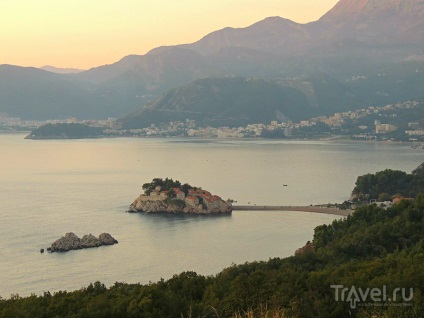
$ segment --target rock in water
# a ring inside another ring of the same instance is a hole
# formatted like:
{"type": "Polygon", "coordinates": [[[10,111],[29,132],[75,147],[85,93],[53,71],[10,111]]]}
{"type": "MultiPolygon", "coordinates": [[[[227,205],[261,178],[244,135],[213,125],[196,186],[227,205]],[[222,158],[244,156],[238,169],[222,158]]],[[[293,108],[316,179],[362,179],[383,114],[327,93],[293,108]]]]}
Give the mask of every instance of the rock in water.
{"type": "Polygon", "coordinates": [[[87,235],[84,235],[81,240],[81,247],[84,248],[98,247],[98,246],[102,245],[100,239],[91,234],[87,235]]]}
{"type": "Polygon", "coordinates": [[[102,233],[98,238],[91,234],[85,235],[81,239],[73,233],[71,231],[70,233],[66,233],[66,235],[52,243],[51,247],[47,249],[50,252],[65,252],[70,250],[74,250],[88,248],[98,247],[104,245],[113,245],[119,242],[113,238],[109,233],[102,233]]]}
{"type": "Polygon", "coordinates": [[[104,233],[100,234],[99,238],[101,245],[110,245],[117,244],[118,242],[117,240],[112,237],[109,233],[104,233]]]}
{"type": "Polygon", "coordinates": [[[70,232],[71,233],[66,233],[65,236],[55,241],[51,246],[50,251],[53,252],[60,251],[60,252],[72,250],[81,249],[81,242],[80,240],[74,233],[70,232]]]}

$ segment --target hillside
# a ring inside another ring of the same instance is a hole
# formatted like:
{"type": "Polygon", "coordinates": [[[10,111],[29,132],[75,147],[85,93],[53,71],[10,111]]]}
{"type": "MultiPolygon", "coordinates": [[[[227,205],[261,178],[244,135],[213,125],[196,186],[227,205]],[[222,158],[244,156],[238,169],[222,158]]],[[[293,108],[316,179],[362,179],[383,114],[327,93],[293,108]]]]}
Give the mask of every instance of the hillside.
{"type": "Polygon", "coordinates": [[[97,83],[111,83],[118,80],[126,78],[136,80],[140,86],[148,90],[155,90],[155,86],[169,88],[184,81],[190,81],[197,78],[220,73],[214,67],[207,59],[195,51],[176,47],[160,47],[150,51],[145,55],[130,55],[113,64],[90,69],[77,75],[78,78],[82,78],[97,83]]]}
{"type": "Polygon", "coordinates": [[[30,119],[45,119],[48,113],[51,118],[62,118],[68,116],[72,116],[86,108],[90,108],[89,112],[96,113],[96,108],[93,102],[93,97],[88,87],[70,77],[55,74],[42,70],[34,68],[26,68],[7,65],[0,65],[0,95],[1,99],[0,108],[0,112],[4,112],[12,115],[30,119]]]}
{"type": "Polygon", "coordinates": [[[328,31],[321,37],[331,40],[343,38],[353,38],[368,43],[387,45],[402,44],[423,46],[424,32],[424,3],[420,0],[342,0],[337,3],[335,7],[328,12],[319,20],[317,24],[322,24],[322,27],[328,31]]]}
{"type": "Polygon", "coordinates": [[[302,94],[293,89],[281,87],[276,84],[257,79],[235,78],[210,78],[196,81],[184,86],[171,90],[152,103],[140,110],[122,119],[124,128],[134,128],[143,127],[155,123],[177,120],[193,119],[200,123],[207,123],[211,125],[240,125],[244,123],[266,121],[276,118],[280,119],[298,117],[312,109],[302,94]]]}
{"type": "Polygon", "coordinates": [[[180,45],[180,47],[191,49],[205,56],[217,53],[222,49],[230,47],[233,48],[242,48],[276,54],[294,54],[302,52],[309,47],[308,41],[312,38],[306,25],[301,24],[279,17],[269,17],[265,19],[245,28],[226,28],[210,33],[197,42],[190,44],[180,45]]]}
{"type": "Polygon", "coordinates": [[[80,80],[69,75],[58,74],[35,68],[20,67],[8,65],[0,65],[0,112],[25,119],[41,120],[50,119],[60,119],[72,117],[83,118],[96,118],[119,117],[137,108],[141,102],[131,102],[110,91],[106,91],[88,82],[80,80]]]}
{"type": "Polygon", "coordinates": [[[368,174],[358,177],[353,191],[352,192],[352,198],[356,201],[367,200],[365,201],[374,200],[383,201],[392,199],[395,197],[401,197],[412,198],[416,196],[420,193],[424,193],[424,162],[410,174],[402,171],[387,169],[383,171],[376,172],[375,174],[368,174]]]}
{"type": "Polygon", "coordinates": [[[192,119],[202,125],[219,126],[240,126],[252,123],[268,123],[273,120],[282,121],[297,121],[307,119],[313,114],[329,114],[341,109],[345,110],[359,107],[364,104],[360,97],[340,83],[329,77],[321,74],[300,80],[290,80],[270,81],[254,78],[231,77],[221,78],[209,78],[195,81],[187,85],[175,88],[141,109],[121,119],[124,128],[139,128],[163,122],[178,120],[192,119]]]}

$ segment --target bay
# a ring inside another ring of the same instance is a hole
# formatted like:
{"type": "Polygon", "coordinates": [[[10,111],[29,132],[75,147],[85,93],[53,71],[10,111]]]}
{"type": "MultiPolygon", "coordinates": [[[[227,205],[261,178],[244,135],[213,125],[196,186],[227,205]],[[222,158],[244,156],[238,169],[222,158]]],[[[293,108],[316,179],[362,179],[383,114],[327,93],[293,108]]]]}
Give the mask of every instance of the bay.
{"type": "Polygon", "coordinates": [[[37,141],[24,139],[24,135],[0,135],[0,296],[7,298],[14,292],[23,296],[51,291],[78,289],[98,280],[109,286],[117,281],[130,283],[156,281],[190,269],[204,275],[214,274],[231,264],[293,255],[295,249],[312,239],[314,227],[324,223],[329,223],[337,217],[332,215],[279,211],[257,212],[235,211],[231,216],[215,217],[130,214],[125,212],[129,205],[141,192],[141,185],[156,177],[168,177],[202,187],[225,198],[233,198],[238,204],[303,205],[343,201],[347,199],[358,175],[375,172],[388,168],[410,172],[423,161],[424,152],[404,144],[363,143],[328,141],[228,140],[168,139],[141,139],[51,140],[37,141]],[[80,236],[91,233],[97,236],[102,232],[109,232],[119,241],[118,245],[65,253],[39,254],[40,248],[45,248],[68,231],[80,236]]]}

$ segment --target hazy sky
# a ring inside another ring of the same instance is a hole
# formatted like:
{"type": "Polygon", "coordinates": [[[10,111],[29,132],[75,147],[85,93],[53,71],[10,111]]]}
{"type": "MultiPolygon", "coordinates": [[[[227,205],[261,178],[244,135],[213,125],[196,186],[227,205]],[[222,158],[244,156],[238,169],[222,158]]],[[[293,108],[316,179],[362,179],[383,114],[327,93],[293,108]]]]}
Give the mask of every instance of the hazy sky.
{"type": "Polygon", "coordinates": [[[129,54],[143,54],[155,47],[159,46],[194,42],[210,32],[226,27],[245,27],[269,16],[279,16],[303,23],[316,20],[336,4],[339,0],[217,0],[213,1],[197,0],[155,0],[151,1],[137,0],[1,0],[0,5],[0,64],[9,64],[40,67],[47,64],[59,67],[88,68],[95,66],[112,63],[129,54]]]}

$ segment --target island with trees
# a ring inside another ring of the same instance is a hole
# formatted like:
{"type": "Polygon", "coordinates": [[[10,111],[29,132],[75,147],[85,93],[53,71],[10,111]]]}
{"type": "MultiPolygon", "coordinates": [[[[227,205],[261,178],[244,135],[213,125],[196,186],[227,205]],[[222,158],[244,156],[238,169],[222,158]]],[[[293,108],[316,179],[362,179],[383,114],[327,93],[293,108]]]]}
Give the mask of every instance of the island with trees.
{"type": "Polygon", "coordinates": [[[37,140],[46,139],[70,139],[93,138],[98,138],[103,137],[103,128],[99,127],[94,127],[83,124],[77,123],[55,123],[57,124],[48,123],[32,131],[25,139],[33,139],[37,140]]]}
{"type": "Polygon", "coordinates": [[[199,187],[192,186],[186,183],[182,184],[177,180],[169,179],[155,178],[149,183],[145,183],[142,187],[144,191],[130,206],[128,212],[163,213],[176,213],[199,214],[230,214],[233,208],[230,200],[224,201],[221,197],[199,187]]]}

